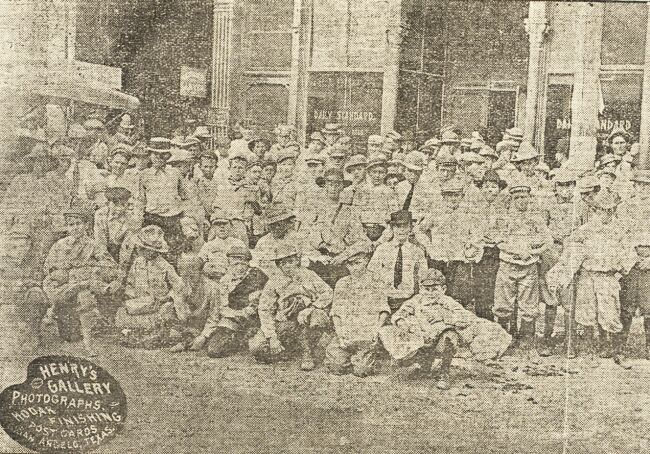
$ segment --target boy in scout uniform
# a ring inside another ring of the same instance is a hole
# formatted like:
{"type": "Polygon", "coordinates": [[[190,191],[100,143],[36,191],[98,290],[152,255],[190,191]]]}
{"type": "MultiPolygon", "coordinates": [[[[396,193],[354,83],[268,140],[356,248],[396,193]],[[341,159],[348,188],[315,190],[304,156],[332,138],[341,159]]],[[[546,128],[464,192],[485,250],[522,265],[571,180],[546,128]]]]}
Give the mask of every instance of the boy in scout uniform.
{"type": "Polygon", "coordinates": [[[565,310],[565,342],[568,356],[574,356],[574,322],[572,318],[574,307],[573,294],[575,287],[571,284],[565,290],[558,293],[550,291],[547,279],[547,273],[558,261],[564,249],[565,240],[579,227],[579,217],[576,210],[577,206],[574,199],[576,179],[572,172],[566,169],[559,169],[553,180],[555,198],[550,200],[545,213],[547,224],[553,238],[553,244],[541,254],[540,267],[540,294],[545,307],[545,313],[543,337],[543,344],[540,352],[540,356],[550,356],[552,349],[551,341],[556,318],[558,305],[562,305],[565,310]]]}
{"type": "Polygon", "coordinates": [[[300,266],[300,254],[292,244],[282,244],[276,250],[274,261],[280,272],[272,275],[264,287],[259,301],[258,312],[261,328],[249,343],[249,349],[257,361],[266,363],[278,361],[282,352],[286,350],[293,350],[297,347],[301,350],[302,358],[300,366],[302,370],[308,371],[314,368],[313,348],[323,332],[329,325],[329,317],[328,313],[332,297],[332,289],[312,271],[300,266]]]}
{"type": "Polygon", "coordinates": [[[619,282],[621,276],[629,271],[638,259],[629,245],[623,227],[614,216],[616,205],[614,201],[604,199],[591,205],[590,220],[574,232],[565,241],[564,251],[559,261],[547,275],[547,280],[550,290],[555,291],[566,288],[573,282],[574,276],[576,289],[575,314],[576,328],[581,349],[590,356],[594,353],[594,330],[598,328],[601,343],[600,352],[602,357],[614,357],[615,362],[620,363],[621,358],[614,346],[623,331],[620,315],[619,282]]]}
{"type": "MultiPolygon", "coordinates": [[[[627,235],[631,238],[636,239],[650,233],[650,227],[646,224],[650,218],[650,170],[635,170],[631,180],[633,187],[633,194],[629,199],[625,199],[617,208],[617,217],[624,226],[627,235]]],[[[626,344],[635,311],[638,305],[636,301],[636,293],[633,288],[639,288],[634,282],[634,273],[631,273],[622,277],[620,281],[621,287],[621,321],[623,326],[622,337],[622,341],[624,345],[626,344]]]]}
{"type": "Polygon", "coordinates": [[[88,233],[91,220],[90,212],[83,207],[75,206],[64,211],[65,221],[68,235],[54,244],[48,253],[44,265],[45,276],[42,289],[53,307],[53,314],[56,319],[60,336],[65,341],[73,342],[81,339],[90,355],[95,355],[92,343],[92,330],[99,314],[99,303],[107,303],[107,297],[116,292],[120,282],[116,264],[107,251],[96,242],[88,233]]]}
{"type": "Polygon", "coordinates": [[[384,285],[367,268],[372,251],[370,243],[366,240],[352,244],[342,259],[351,274],[338,281],[334,289],[332,305],[330,313],[336,334],[327,347],[325,362],[331,373],[343,374],[351,371],[354,375],[362,377],[372,374],[375,368],[379,329],[388,320],[390,313],[384,285]]]}
{"type": "Polygon", "coordinates": [[[392,326],[380,328],[380,338],[393,358],[400,360],[404,366],[414,362],[420,363],[422,373],[428,373],[431,369],[434,360],[437,356],[442,360],[436,385],[441,391],[451,387],[450,370],[454,354],[461,344],[468,344],[475,359],[485,361],[497,359],[510,345],[511,337],[495,323],[478,317],[464,308],[452,298],[446,295],[446,281],[440,270],[432,269],[426,272],[420,280],[420,290],[418,294],[407,300],[391,318],[392,326]],[[405,339],[409,345],[406,351],[398,345],[405,339]]]}
{"type": "Polygon", "coordinates": [[[416,230],[416,239],[420,244],[424,245],[430,259],[445,270],[449,284],[450,296],[460,302],[465,307],[470,307],[473,302],[474,294],[484,289],[474,289],[475,283],[472,276],[473,266],[480,261],[483,251],[483,232],[479,223],[472,218],[472,214],[466,207],[461,205],[464,193],[464,184],[460,179],[455,178],[443,184],[441,191],[444,204],[425,218],[418,226],[416,230]]]}
{"type": "Polygon", "coordinates": [[[503,219],[498,220],[497,246],[499,247],[499,257],[500,263],[496,278],[493,312],[502,326],[510,329],[511,334],[516,334],[516,320],[513,316],[517,308],[522,320],[519,332],[525,350],[529,350],[533,345],[535,333],[535,321],[538,314],[539,292],[539,274],[538,265],[541,255],[552,242],[551,235],[542,219],[538,219],[535,212],[531,210],[531,189],[526,182],[514,182],[509,190],[511,204],[503,219]]]}
{"type": "Polygon", "coordinates": [[[317,178],[317,184],[322,188],[319,196],[314,199],[314,216],[306,227],[305,255],[311,260],[309,268],[316,272],[319,276],[333,288],[337,281],[349,273],[342,262],[342,257],[349,246],[365,237],[360,221],[353,216],[351,206],[341,202],[341,192],[345,186],[351,183],[344,179],[343,172],[337,169],[328,169],[322,177],[317,178]]]}
{"type": "Polygon", "coordinates": [[[370,156],[366,169],[367,177],[365,183],[358,185],[354,193],[353,208],[355,212],[355,216],[359,217],[369,239],[374,242],[379,240],[387,226],[386,222],[389,218],[391,213],[397,211],[398,207],[393,191],[383,182],[387,172],[387,161],[380,155],[370,156]]]}
{"type": "Polygon", "coordinates": [[[259,321],[257,315],[257,305],[260,294],[268,279],[259,269],[250,267],[251,254],[247,247],[234,245],[226,252],[227,260],[227,272],[219,279],[218,292],[218,297],[211,301],[208,310],[208,317],[202,331],[194,340],[190,348],[194,351],[200,350],[207,344],[208,357],[223,357],[231,355],[242,349],[251,329],[259,328],[259,321]]]}

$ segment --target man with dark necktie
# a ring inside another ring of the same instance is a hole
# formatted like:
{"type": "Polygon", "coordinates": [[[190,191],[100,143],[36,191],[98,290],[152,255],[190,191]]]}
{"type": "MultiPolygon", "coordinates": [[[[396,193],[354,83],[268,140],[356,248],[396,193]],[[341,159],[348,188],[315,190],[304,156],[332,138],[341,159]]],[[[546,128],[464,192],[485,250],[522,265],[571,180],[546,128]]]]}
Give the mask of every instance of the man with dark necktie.
{"type": "Polygon", "coordinates": [[[396,311],[404,301],[418,292],[419,276],[427,271],[427,263],[423,249],[419,246],[409,241],[413,220],[410,212],[403,210],[391,214],[390,225],[393,232],[393,238],[389,241],[379,245],[375,251],[367,268],[385,282],[388,287],[388,302],[392,312],[396,311]]]}

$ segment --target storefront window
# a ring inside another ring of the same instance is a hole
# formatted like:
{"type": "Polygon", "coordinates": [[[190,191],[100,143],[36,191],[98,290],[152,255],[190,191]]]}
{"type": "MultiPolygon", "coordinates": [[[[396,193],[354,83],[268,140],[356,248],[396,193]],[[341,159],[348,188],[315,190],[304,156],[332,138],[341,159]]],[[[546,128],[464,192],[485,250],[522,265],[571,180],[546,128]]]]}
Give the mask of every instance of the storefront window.
{"type": "Polygon", "coordinates": [[[546,121],[545,130],[545,145],[544,149],[545,161],[554,167],[558,164],[555,159],[556,153],[568,155],[570,149],[571,117],[571,109],[572,85],[566,84],[550,84],[547,89],[546,121]]]}
{"type": "Polygon", "coordinates": [[[600,79],[601,83],[603,107],[602,113],[599,117],[599,135],[606,136],[615,128],[623,128],[633,136],[633,140],[637,140],[639,134],[641,110],[642,74],[602,74],[600,79]]]}
{"type": "Polygon", "coordinates": [[[352,137],[353,145],[357,151],[365,151],[367,137],[372,134],[379,134],[381,127],[381,110],[383,77],[382,73],[367,72],[363,73],[353,72],[311,72],[309,79],[309,90],[307,118],[307,134],[321,129],[327,123],[339,123],[347,135],[352,137]]]}
{"type": "Polygon", "coordinates": [[[645,39],[647,28],[647,15],[648,7],[646,3],[612,2],[606,2],[604,6],[601,61],[603,65],[644,64],[645,39]]]}

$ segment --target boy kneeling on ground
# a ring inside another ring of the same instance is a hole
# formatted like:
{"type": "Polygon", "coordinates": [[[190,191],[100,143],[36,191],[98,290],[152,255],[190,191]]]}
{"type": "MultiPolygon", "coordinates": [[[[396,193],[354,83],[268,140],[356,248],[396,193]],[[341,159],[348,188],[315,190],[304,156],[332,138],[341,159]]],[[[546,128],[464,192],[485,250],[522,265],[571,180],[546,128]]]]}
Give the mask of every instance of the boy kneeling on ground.
{"type": "Polygon", "coordinates": [[[259,300],[258,313],[260,321],[260,329],[249,342],[249,349],[257,361],[267,363],[278,361],[282,352],[286,350],[293,350],[297,345],[302,351],[301,369],[306,371],[314,369],[313,348],[323,332],[329,325],[328,309],[332,298],[332,289],[312,271],[301,267],[299,254],[293,245],[284,243],[278,246],[273,260],[281,272],[273,275],[265,285],[259,300]]]}
{"type": "Polygon", "coordinates": [[[335,374],[344,374],[351,370],[354,375],[364,377],[374,373],[378,343],[378,329],[385,324],[390,315],[390,309],[385,284],[366,268],[373,250],[370,241],[361,241],[350,246],[342,259],[351,275],[339,279],[334,289],[331,315],[336,334],[326,349],[325,363],[330,371],[335,374]]]}
{"type": "Polygon", "coordinates": [[[446,295],[446,279],[439,270],[431,269],[420,279],[420,292],[405,302],[392,317],[392,326],[387,326],[380,329],[380,338],[392,357],[405,366],[419,363],[423,372],[429,372],[436,357],[441,359],[437,388],[444,390],[451,388],[450,369],[455,352],[462,343],[468,344],[474,358],[480,361],[495,360],[509,347],[512,337],[496,323],[478,317],[452,298],[446,295]]]}

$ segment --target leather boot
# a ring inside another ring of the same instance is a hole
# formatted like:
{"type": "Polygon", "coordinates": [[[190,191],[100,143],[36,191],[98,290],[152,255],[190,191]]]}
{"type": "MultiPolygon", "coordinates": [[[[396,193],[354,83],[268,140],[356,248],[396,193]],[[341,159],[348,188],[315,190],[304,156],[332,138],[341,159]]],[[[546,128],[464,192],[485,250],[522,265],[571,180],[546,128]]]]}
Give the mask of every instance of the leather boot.
{"type": "Polygon", "coordinates": [[[630,329],[633,321],[633,315],[626,311],[621,311],[620,317],[623,328],[621,334],[623,341],[626,346],[629,336],[630,329]]]}
{"type": "Polygon", "coordinates": [[[454,345],[450,339],[445,339],[444,349],[441,355],[441,360],[439,377],[436,386],[439,389],[444,390],[448,390],[451,386],[450,373],[450,369],[454,354],[456,350],[454,345]]]}
{"type": "Polygon", "coordinates": [[[303,330],[300,336],[300,343],[302,351],[302,357],[300,366],[301,370],[306,371],[310,371],[314,369],[315,365],[313,355],[313,348],[310,334],[307,329],[303,329],[303,330]]]}
{"type": "Polygon", "coordinates": [[[521,322],[519,331],[520,335],[520,347],[522,351],[529,352],[533,349],[535,341],[535,321],[527,321],[522,319],[521,322]]]}
{"type": "Polygon", "coordinates": [[[577,341],[576,337],[575,324],[572,319],[570,311],[565,311],[565,348],[566,354],[568,359],[573,359],[578,356],[577,345],[576,347],[577,341]]]}
{"type": "Polygon", "coordinates": [[[612,336],[607,332],[599,325],[598,327],[599,337],[598,345],[599,355],[602,358],[612,358],[614,353],[613,348],[612,336]]]}
{"type": "Polygon", "coordinates": [[[501,327],[505,330],[509,332],[510,317],[497,317],[497,321],[501,327]]]}
{"type": "Polygon", "coordinates": [[[551,306],[546,306],[545,313],[545,318],[544,333],[543,340],[541,348],[539,352],[540,356],[547,357],[552,355],[552,335],[557,314],[557,307],[551,306]]]}

